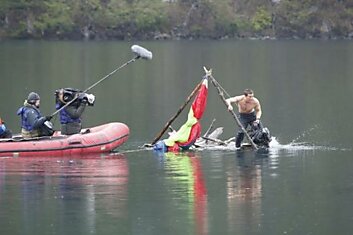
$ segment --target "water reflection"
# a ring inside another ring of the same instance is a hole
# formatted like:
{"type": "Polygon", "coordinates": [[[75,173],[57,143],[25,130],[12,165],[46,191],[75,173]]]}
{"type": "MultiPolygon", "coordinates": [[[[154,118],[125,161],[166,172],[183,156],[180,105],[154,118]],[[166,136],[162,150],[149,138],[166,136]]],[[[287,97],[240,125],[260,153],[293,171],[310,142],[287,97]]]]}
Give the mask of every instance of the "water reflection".
{"type": "Polygon", "coordinates": [[[263,196],[262,173],[263,164],[268,161],[268,155],[256,153],[252,151],[243,151],[239,152],[236,152],[236,164],[232,166],[227,167],[226,174],[227,179],[226,180],[227,184],[226,188],[227,192],[227,203],[228,209],[227,218],[229,226],[229,230],[239,233],[240,231],[258,230],[262,222],[262,200],[263,196]]]}
{"type": "Polygon", "coordinates": [[[188,218],[192,221],[191,225],[194,224],[193,229],[191,226],[190,230],[194,230],[192,234],[196,234],[203,235],[208,234],[208,220],[207,197],[207,190],[203,174],[201,161],[199,153],[195,152],[185,152],[179,153],[167,152],[169,153],[158,154],[159,159],[163,161],[164,169],[167,174],[166,178],[168,182],[168,185],[172,185],[171,198],[177,201],[181,201],[187,205],[188,218]]]}
{"type": "Polygon", "coordinates": [[[7,215],[0,215],[0,221],[5,224],[6,218],[16,218],[23,222],[22,227],[8,226],[10,232],[19,231],[23,234],[39,234],[36,229],[38,225],[45,231],[54,231],[59,234],[66,234],[70,231],[81,234],[96,233],[96,222],[103,218],[107,220],[114,220],[125,217],[127,206],[129,169],[125,155],[88,155],[90,156],[64,157],[33,157],[0,159],[0,207],[1,211],[9,211],[7,215]],[[67,226],[75,223],[75,227],[67,226]]]}
{"type": "MultiPolygon", "coordinates": [[[[229,190],[228,193],[228,198],[238,197],[238,198],[246,200],[256,200],[260,199],[262,194],[261,175],[261,168],[264,157],[261,155],[251,152],[236,152],[237,160],[237,167],[236,172],[228,172],[232,177],[237,179],[235,190],[229,190]]],[[[230,189],[233,187],[228,187],[230,189]]]]}

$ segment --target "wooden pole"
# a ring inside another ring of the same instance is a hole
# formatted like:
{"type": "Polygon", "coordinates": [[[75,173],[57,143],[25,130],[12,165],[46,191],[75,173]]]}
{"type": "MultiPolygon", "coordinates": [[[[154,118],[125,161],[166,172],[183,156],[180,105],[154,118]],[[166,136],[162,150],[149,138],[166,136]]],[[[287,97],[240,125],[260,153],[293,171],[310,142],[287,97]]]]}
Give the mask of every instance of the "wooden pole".
{"type": "Polygon", "coordinates": [[[224,141],[217,139],[204,136],[201,137],[201,138],[206,140],[207,141],[211,141],[217,143],[221,145],[226,145],[226,143],[224,141]]]}
{"type": "Polygon", "coordinates": [[[191,100],[195,95],[197,92],[201,87],[203,80],[194,88],[194,89],[191,93],[187,98],[183,105],[181,105],[179,109],[171,119],[166,123],[164,127],[155,138],[152,143],[152,145],[156,143],[162,136],[169,127],[171,124],[179,115],[184,109],[191,100]]]}
{"type": "Polygon", "coordinates": [[[213,119],[210,126],[209,127],[203,136],[206,137],[207,137],[209,133],[213,127],[213,125],[216,120],[217,119],[213,119]]]}
{"type": "MultiPolygon", "coordinates": [[[[210,78],[212,83],[215,87],[216,88],[221,99],[228,109],[228,104],[226,100],[222,91],[221,90],[212,74],[212,70],[207,70],[204,66],[205,73],[206,71],[206,76],[210,78]]],[[[237,116],[233,110],[228,110],[236,121],[237,124],[242,130],[245,134],[246,137],[255,150],[258,150],[258,148],[251,138],[248,133],[239,120],[237,116]]]]}

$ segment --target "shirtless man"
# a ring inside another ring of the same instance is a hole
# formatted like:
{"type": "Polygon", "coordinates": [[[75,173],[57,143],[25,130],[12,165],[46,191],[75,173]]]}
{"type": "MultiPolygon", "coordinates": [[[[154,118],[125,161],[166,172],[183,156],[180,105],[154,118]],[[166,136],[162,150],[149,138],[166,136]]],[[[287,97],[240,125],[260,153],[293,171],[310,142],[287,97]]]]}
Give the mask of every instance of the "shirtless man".
{"type": "MultiPolygon", "coordinates": [[[[250,89],[245,89],[243,95],[232,97],[226,100],[228,105],[228,110],[233,110],[232,102],[233,103],[235,103],[238,107],[239,114],[240,118],[240,120],[239,120],[245,129],[250,125],[254,123],[255,125],[259,124],[262,113],[260,103],[258,99],[254,97],[254,92],[250,89]]],[[[236,139],[236,148],[240,148],[242,140],[243,140],[245,133],[240,129],[237,134],[236,139]]]]}

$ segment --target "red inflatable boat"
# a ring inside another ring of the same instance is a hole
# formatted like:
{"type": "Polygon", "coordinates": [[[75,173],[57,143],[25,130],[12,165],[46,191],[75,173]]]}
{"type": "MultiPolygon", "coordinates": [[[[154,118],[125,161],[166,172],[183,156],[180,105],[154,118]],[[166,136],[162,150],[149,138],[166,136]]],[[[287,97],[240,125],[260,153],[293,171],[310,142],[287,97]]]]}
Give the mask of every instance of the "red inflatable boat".
{"type": "Polygon", "coordinates": [[[102,125],[83,130],[82,133],[69,136],[60,135],[60,132],[56,133],[51,137],[42,137],[30,139],[17,138],[0,140],[0,157],[38,156],[62,156],[109,152],[118,147],[127,141],[129,134],[129,129],[127,125],[115,122],[102,125]]]}

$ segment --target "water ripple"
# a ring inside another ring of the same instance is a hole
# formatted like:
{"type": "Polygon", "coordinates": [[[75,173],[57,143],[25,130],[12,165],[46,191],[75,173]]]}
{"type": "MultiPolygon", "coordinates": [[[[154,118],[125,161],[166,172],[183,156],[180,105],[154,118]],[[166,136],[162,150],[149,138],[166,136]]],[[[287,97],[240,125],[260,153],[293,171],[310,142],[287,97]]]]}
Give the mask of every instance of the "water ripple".
{"type": "MultiPolygon", "coordinates": [[[[310,143],[304,142],[299,143],[297,142],[292,142],[288,144],[282,144],[275,138],[277,137],[273,137],[272,141],[270,142],[270,146],[269,151],[270,155],[275,155],[280,151],[290,152],[303,151],[314,151],[318,150],[323,151],[350,151],[353,149],[344,148],[340,148],[331,146],[327,146],[315,145],[310,143]]],[[[226,151],[236,151],[235,144],[234,142],[231,142],[226,145],[212,145],[204,147],[203,150],[226,151]]]]}

